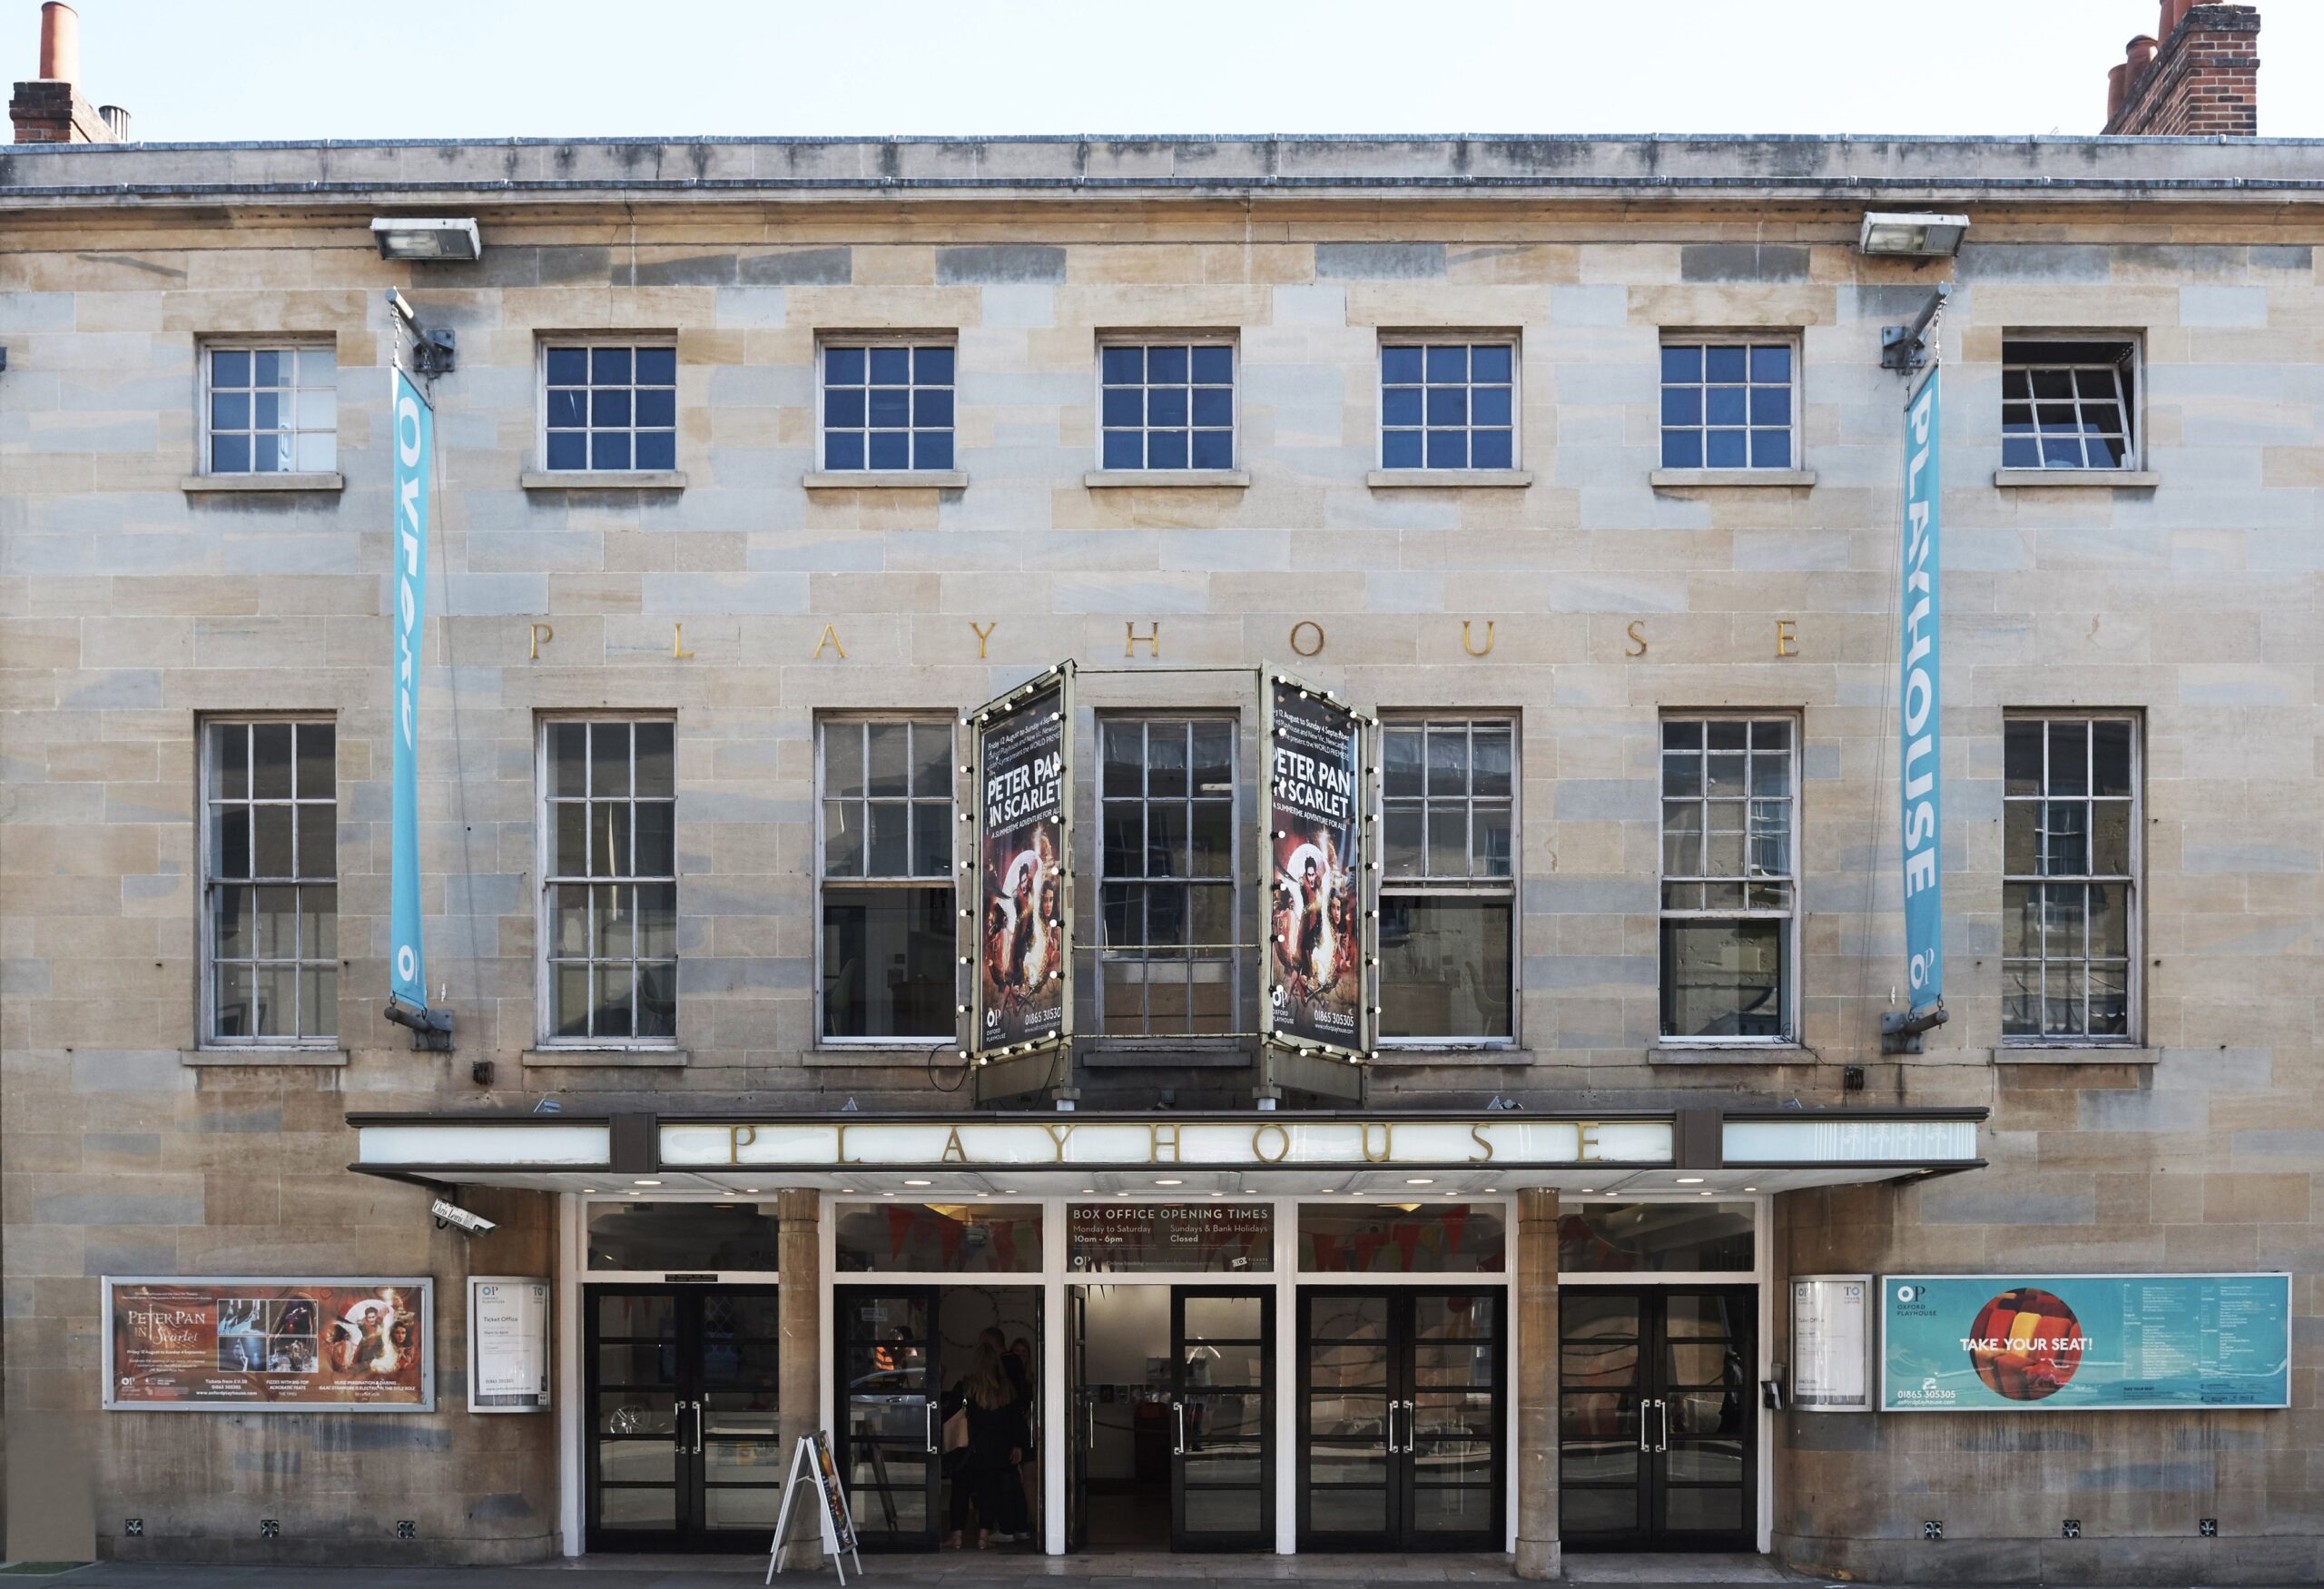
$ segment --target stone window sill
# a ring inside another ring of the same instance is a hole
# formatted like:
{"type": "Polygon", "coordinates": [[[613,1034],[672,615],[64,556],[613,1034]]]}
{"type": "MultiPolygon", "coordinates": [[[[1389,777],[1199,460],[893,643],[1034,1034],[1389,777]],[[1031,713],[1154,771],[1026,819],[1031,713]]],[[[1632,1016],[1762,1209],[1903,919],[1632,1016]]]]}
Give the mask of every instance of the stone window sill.
{"type": "Polygon", "coordinates": [[[1088,489],[1175,488],[1244,489],[1251,485],[1249,471],[1241,469],[1167,469],[1116,470],[1100,469],[1085,472],[1082,484],[1088,489]]]}
{"type": "Polygon", "coordinates": [[[1779,1064],[1816,1063],[1819,1060],[1816,1051],[1797,1043],[1772,1042],[1762,1044],[1704,1045],[1678,1043],[1659,1044],[1646,1051],[1647,1062],[1659,1065],[1779,1064]]]}
{"type": "Polygon", "coordinates": [[[1803,469],[1659,469],[1650,471],[1649,483],[1655,489],[1719,488],[1772,488],[1804,489],[1815,487],[1817,478],[1815,471],[1803,469]]]}
{"type": "Polygon", "coordinates": [[[843,470],[808,472],[803,479],[803,489],[810,490],[872,489],[960,489],[967,488],[970,479],[965,472],[942,470],[843,470]]]}
{"type": "Polygon", "coordinates": [[[1532,1055],[1512,1040],[1412,1040],[1382,1041],[1370,1063],[1376,1067],[1438,1065],[1523,1065],[1532,1063],[1532,1055]]]}
{"type": "Polygon", "coordinates": [[[273,492],[344,492],[345,476],[336,471],[235,474],[192,475],[182,478],[179,488],[187,494],[219,494],[273,492]]]}
{"type": "Polygon", "coordinates": [[[1996,470],[1993,481],[1997,488],[2039,488],[2152,489],[2160,485],[2160,474],[2151,470],[2104,469],[2004,469],[1996,470]]]}
{"type": "Polygon", "coordinates": [[[527,491],[564,490],[650,490],[660,491],[683,490],[688,483],[684,471],[608,470],[581,470],[550,471],[527,470],[520,475],[519,485],[527,491]]]}
{"type": "Polygon", "coordinates": [[[1532,471],[1522,469],[1374,469],[1367,471],[1364,483],[1371,489],[1514,489],[1530,487],[1533,482],[1532,471]]]}
{"type": "Polygon", "coordinates": [[[2160,1061],[2162,1051],[2128,1044],[2024,1044],[1997,1046],[1990,1051],[1994,1064],[2039,1064],[2069,1065],[2109,1064],[2152,1065],[2160,1061]]]}
{"type": "Polygon", "coordinates": [[[680,1068],[689,1064],[688,1051],[675,1048],[536,1048],[523,1051],[522,1061],[526,1067],[660,1068],[680,1068]]]}
{"type": "Polygon", "coordinates": [[[350,1052],[342,1047],[252,1046],[249,1047],[219,1046],[181,1050],[182,1062],[189,1066],[227,1066],[288,1067],[296,1066],[344,1067],[350,1062],[350,1052]]]}
{"type": "Polygon", "coordinates": [[[950,1040],[924,1044],[869,1040],[860,1044],[829,1041],[801,1055],[803,1064],[812,1067],[902,1068],[926,1066],[933,1060],[940,1069],[960,1067],[957,1044],[950,1040]]]}

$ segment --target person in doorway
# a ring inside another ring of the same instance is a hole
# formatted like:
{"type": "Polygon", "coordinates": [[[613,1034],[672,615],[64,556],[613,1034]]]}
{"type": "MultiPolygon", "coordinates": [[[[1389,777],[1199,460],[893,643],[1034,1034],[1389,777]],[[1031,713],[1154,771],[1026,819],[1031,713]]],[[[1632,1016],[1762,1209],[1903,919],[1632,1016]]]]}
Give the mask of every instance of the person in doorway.
{"type": "MultiPolygon", "coordinates": [[[[1034,1422],[1033,1412],[1035,1394],[1034,1351],[1029,1338],[1019,1335],[1009,1347],[1007,1361],[1016,1366],[1016,1377],[1023,1394],[1023,1402],[1029,1428],[1034,1422]]],[[[1025,1459],[1018,1467],[1024,1496],[1027,1531],[1029,1535],[1039,1514],[1040,1485],[1038,1446],[1028,1445],[1025,1459]]]]}
{"type": "Polygon", "coordinates": [[[1029,1443],[1029,1431],[1015,1382],[1004,1366],[1006,1355],[992,1340],[995,1330],[980,1336],[970,1370],[946,1397],[945,1416],[965,1415],[969,1438],[953,1476],[946,1549],[961,1547],[970,1505],[978,1512],[978,1548],[987,1548],[996,1533],[1009,1538],[1021,1529],[1022,1489],[1015,1473],[1029,1443]]]}

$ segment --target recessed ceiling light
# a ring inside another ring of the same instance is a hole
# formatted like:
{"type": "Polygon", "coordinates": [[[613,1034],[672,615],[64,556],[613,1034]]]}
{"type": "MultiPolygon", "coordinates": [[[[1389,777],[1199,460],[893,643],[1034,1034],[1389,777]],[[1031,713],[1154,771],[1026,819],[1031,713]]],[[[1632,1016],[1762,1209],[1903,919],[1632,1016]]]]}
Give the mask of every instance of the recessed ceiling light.
{"type": "Polygon", "coordinates": [[[584,1195],[596,1195],[597,1189],[594,1188],[583,1188],[584,1195]]]}
{"type": "Polygon", "coordinates": [[[921,1179],[907,1179],[903,1183],[906,1187],[914,1188],[926,1188],[932,1185],[931,1180],[921,1179]]]}
{"type": "Polygon", "coordinates": [[[1758,1191],[1756,1188],[1748,1186],[1742,1189],[1747,1193],[1758,1191]]]}
{"type": "Polygon", "coordinates": [[[978,1190],[973,1195],[978,1198],[986,1198],[990,1195],[989,1191],[978,1190]]]}
{"type": "Polygon", "coordinates": [[[891,1198],[897,1195],[896,1191],[891,1190],[882,1190],[880,1195],[891,1198]]]}
{"type": "Polygon", "coordinates": [[[760,1189],[754,1188],[744,1188],[743,1190],[746,1195],[758,1195],[760,1189]]]}
{"type": "Polygon", "coordinates": [[[1154,1184],[1163,1187],[1177,1187],[1184,1184],[1183,1179],[1176,1178],[1158,1178],[1154,1184]]]}
{"type": "Polygon", "coordinates": [[[1405,1184],[1411,1186],[1427,1186],[1434,1184],[1433,1178],[1407,1178],[1405,1184]]]}
{"type": "Polygon", "coordinates": [[[1489,1195],[1496,1195],[1498,1189],[1489,1187],[1484,1189],[1484,1192],[1489,1195]]]}
{"type": "Polygon", "coordinates": [[[1697,1194],[1701,1197],[1710,1197],[1714,1194],[1709,1190],[1704,1190],[1697,1194]]]}
{"type": "Polygon", "coordinates": [[[1699,1185],[1702,1183],[1704,1177],[1679,1177],[1677,1184],[1685,1185],[1699,1185]]]}
{"type": "Polygon", "coordinates": [[[633,1185],[640,1187],[658,1187],[663,1184],[662,1180],[651,1179],[639,1179],[633,1180],[633,1185]]]}
{"type": "Polygon", "coordinates": [[[1585,1187],[1581,1189],[1582,1193],[1587,1194],[1591,1193],[1594,1189],[1585,1187]]]}
{"type": "Polygon", "coordinates": [[[1084,1188],[1079,1195],[1095,1195],[1094,1189],[1084,1188]]]}

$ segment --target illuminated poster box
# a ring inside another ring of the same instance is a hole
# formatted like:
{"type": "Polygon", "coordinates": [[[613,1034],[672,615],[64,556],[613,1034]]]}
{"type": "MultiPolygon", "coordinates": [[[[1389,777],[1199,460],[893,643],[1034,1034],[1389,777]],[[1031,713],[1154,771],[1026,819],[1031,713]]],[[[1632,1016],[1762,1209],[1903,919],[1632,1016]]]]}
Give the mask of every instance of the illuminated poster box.
{"type": "Polygon", "coordinates": [[[107,1278],[103,1282],[103,1329],[108,1347],[103,1406],[114,1410],[426,1412],[435,1405],[432,1282],[425,1278],[107,1278]]]}
{"type": "Polygon", "coordinates": [[[1887,1276],[1882,1279],[1882,1409],[1888,1411],[2122,1410],[2158,1407],[2284,1407],[2290,1405],[2290,1277],[2280,1274],[1887,1276]]]}

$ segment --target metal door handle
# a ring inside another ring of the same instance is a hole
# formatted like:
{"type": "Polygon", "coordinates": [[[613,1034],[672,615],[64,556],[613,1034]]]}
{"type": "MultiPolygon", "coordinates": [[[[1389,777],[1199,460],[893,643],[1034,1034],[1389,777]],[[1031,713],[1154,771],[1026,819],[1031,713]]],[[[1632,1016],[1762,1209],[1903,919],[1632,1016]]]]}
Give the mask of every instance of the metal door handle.
{"type": "Polygon", "coordinates": [[[939,1436],[938,1408],[935,1401],[931,1400],[924,1404],[925,1420],[925,1443],[927,1454],[933,1455],[939,1454],[939,1436]]]}
{"type": "Polygon", "coordinates": [[[1185,1408],[1183,1401],[1174,1400],[1172,1406],[1174,1419],[1174,1455],[1183,1456],[1186,1452],[1185,1431],[1185,1408]]]}
{"type": "Polygon", "coordinates": [[[1658,1453],[1667,1452],[1669,1437],[1669,1415],[1667,1399],[1657,1398],[1653,1404],[1656,1410],[1656,1442],[1652,1449],[1658,1453]]]}
{"type": "Polygon", "coordinates": [[[706,1423],[706,1401],[697,1400],[693,1403],[695,1420],[695,1433],[692,1454],[697,1456],[703,1455],[704,1447],[706,1423]]]}
{"type": "Polygon", "coordinates": [[[1403,1404],[1405,1415],[1404,1442],[1402,1449],[1404,1454],[1413,1454],[1415,1448],[1417,1418],[1415,1401],[1407,1398],[1403,1404]]]}
{"type": "Polygon", "coordinates": [[[1652,1398],[1642,1398],[1639,1407],[1640,1420],[1639,1449],[1643,1453],[1651,1453],[1654,1447],[1649,1436],[1649,1411],[1657,1405],[1652,1398]]]}
{"type": "Polygon", "coordinates": [[[1400,1450],[1395,1426],[1396,1414],[1399,1403],[1392,1399],[1386,1402],[1385,1421],[1385,1449],[1388,1454],[1395,1454],[1400,1450]]]}

